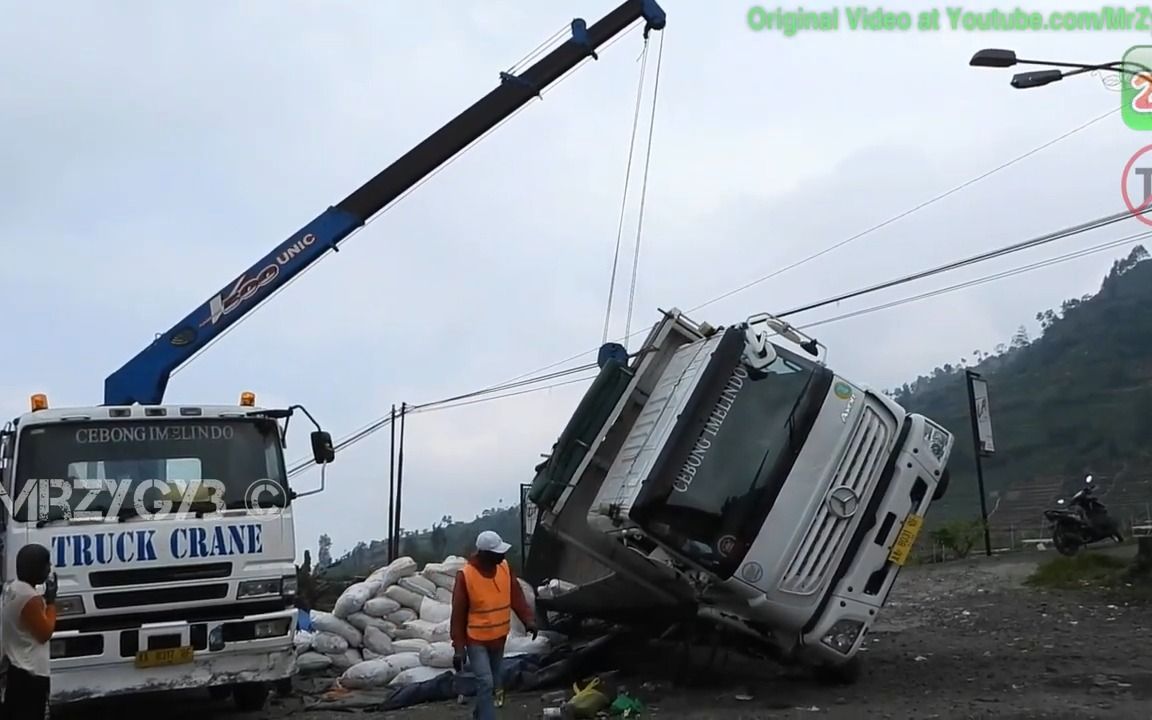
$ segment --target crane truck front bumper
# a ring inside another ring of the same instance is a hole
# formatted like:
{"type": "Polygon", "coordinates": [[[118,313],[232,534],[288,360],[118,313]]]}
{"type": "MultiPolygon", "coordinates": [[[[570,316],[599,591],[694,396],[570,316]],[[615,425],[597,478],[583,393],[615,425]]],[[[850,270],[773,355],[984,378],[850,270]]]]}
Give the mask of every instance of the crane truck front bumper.
{"type": "Polygon", "coordinates": [[[297,610],[288,609],[224,621],[152,623],[129,629],[98,632],[68,631],[55,633],[52,640],[51,703],[61,704],[119,695],[282,680],[296,673],[296,660],[293,639],[296,628],[297,610]]]}

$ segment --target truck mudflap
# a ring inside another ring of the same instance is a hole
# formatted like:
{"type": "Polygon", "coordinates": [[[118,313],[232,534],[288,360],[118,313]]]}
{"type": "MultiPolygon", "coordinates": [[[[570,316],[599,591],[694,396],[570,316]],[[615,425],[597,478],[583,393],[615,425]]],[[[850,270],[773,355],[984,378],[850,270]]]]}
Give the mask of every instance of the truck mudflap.
{"type": "Polygon", "coordinates": [[[148,624],[136,629],[86,633],[74,630],[55,633],[52,642],[60,648],[75,644],[103,652],[52,659],[52,704],[63,704],[118,695],[199,688],[221,685],[282,680],[296,674],[296,656],[293,643],[298,613],[293,609],[210,623],[169,622],[148,624]],[[155,651],[142,659],[124,649],[125,637],[135,635],[142,650],[151,648],[155,651]],[[258,626],[266,633],[264,637],[255,637],[258,626]],[[204,647],[200,649],[202,634],[204,647]]]}

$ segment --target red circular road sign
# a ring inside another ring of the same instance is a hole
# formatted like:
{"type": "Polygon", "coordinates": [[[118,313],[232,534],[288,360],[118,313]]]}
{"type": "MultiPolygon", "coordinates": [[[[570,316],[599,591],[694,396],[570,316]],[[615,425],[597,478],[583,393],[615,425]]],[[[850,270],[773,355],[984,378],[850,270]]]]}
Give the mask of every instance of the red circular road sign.
{"type": "Polygon", "coordinates": [[[1124,168],[1121,179],[1121,189],[1123,199],[1127,208],[1137,219],[1146,224],[1152,225],[1152,218],[1148,217],[1152,213],[1142,214],[1152,202],[1152,195],[1141,200],[1139,205],[1134,204],[1128,190],[1129,179],[1136,163],[1140,158],[1152,150],[1152,144],[1140,148],[1127,162],[1124,168]]]}

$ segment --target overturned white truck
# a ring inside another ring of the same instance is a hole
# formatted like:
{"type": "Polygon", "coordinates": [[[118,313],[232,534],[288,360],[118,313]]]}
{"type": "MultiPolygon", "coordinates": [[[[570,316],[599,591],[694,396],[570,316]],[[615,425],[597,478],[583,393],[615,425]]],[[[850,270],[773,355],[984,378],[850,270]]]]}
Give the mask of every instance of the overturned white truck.
{"type": "Polygon", "coordinates": [[[651,622],[655,618],[701,618],[728,626],[764,642],[783,661],[811,666],[840,681],[855,678],[857,652],[915,542],[928,506],[946,492],[953,434],[921,415],[909,413],[885,396],[843,379],[818,360],[819,344],[778,318],[765,314],[725,329],[696,324],[673,308],[654,327],[638,354],[607,360],[535,478],[527,497],[534,517],[524,575],[539,588],[551,584],[537,599],[541,611],[583,617],[651,622]],[[794,351],[768,339],[787,339],[794,351]]]}

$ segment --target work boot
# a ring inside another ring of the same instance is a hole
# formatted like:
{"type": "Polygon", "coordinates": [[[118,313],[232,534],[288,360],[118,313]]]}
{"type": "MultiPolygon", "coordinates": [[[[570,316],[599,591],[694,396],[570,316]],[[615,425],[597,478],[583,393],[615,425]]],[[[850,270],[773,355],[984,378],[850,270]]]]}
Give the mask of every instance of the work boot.
{"type": "Polygon", "coordinates": [[[505,693],[503,689],[497,689],[494,693],[494,704],[496,708],[502,708],[504,705],[505,697],[505,693]]]}

